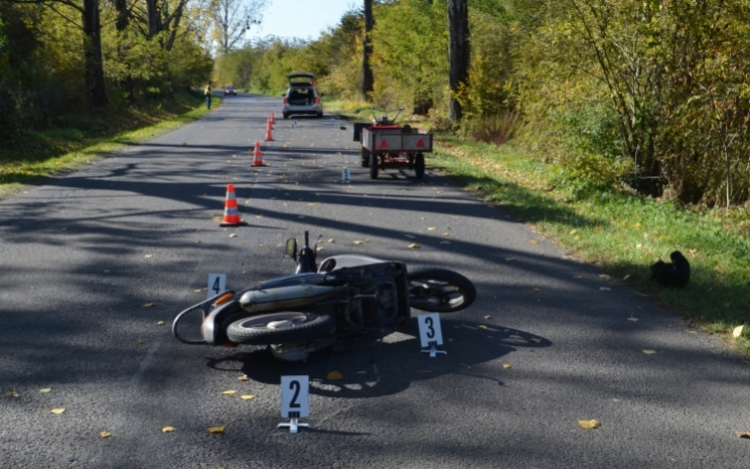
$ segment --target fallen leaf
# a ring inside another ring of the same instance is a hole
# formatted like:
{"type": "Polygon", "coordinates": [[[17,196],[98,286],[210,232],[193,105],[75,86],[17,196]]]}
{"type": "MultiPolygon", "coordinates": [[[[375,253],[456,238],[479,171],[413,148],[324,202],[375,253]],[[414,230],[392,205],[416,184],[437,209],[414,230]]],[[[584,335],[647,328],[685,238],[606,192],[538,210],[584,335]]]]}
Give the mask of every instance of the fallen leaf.
{"type": "Polygon", "coordinates": [[[533,245],[539,244],[538,243],[538,241],[533,239],[528,241],[530,242],[529,243],[533,245]]]}
{"type": "Polygon", "coordinates": [[[541,289],[539,288],[534,288],[533,291],[536,292],[541,292],[541,289]]]}
{"type": "Polygon", "coordinates": [[[66,410],[66,408],[55,408],[51,410],[51,414],[52,413],[56,415],[59,415],[65,412],[66,410]]]}
{"type": "Polygon", "coordinates": [[[253,395],[241,395],[240,398],[246,401],[252,400],[255,396],[253,395]]]}
{"type": "Polygon", "coordinates": [[[242,375],[237,378],[240,382],[248,381],[249,379],[250,378],[246,375],[242,375]]]}
{"type": "Polygon", "coordinates": [[[223,434],[225,429],[226,425],[222,425],[220,426],[208,427],[207,431],[211,434],[223,434]]]}
{"type": "Polygon", "coordinates": [[[352,243],[356,245],[360,245],[364,244],[364,241],[360,240],[356,240],[352,243]]]}
{"type": "Polygon", "coordinates": [[[19,397],[21,395],[17,392],[15,391],[11,391],[6,394],[8,397],[15,398],[19,397]]]}
{"type": "Polygon", "coordinates": [[[512,365],[505,363],[507,364],[503,364],[503,368],[506,369],[511,369],[512,367],[512,365]]]}
{"type": "Polygon", "coordinates": [[[507,257],[509,258],[505,258],[505,261],[510,262],[516,261],[516,258],[512,257],[507,257]]]}
{"type": "Polygon", "coordinates": [[[163,321],[158,321],[156,324],[160,326],[165,324],[165,321],[161,320],[163,321]]]}
{"type": "Polygon", "coordinates": [[[150,308],[154,306],[154,303],[147,303],[142,306],[145,308],[150,308]]]}
{"type": "Polygon", "coordinates": [[[738,438],[743,438],[750,439],[750,431],[743,432],[739,431],[736,431],[735,434],[738,438]]]}
{"type": "Polygon", "coordinates": [[[39,390],[39,393],[44,393],[42,394],[49,393],[50,393],[52,389],[50,388],[44,388],[39,390]]]}
{"type": "Polygon", "coordinates": [[[332,239],[328,239],[327,242],[328,243],[330,244],[335,243],[335,239],[331,238],[332,239]]]}
{"type": "Polygon", "coordinates": [[[529,339],[533,342],[537,343],[541,343],[542,341],[542,339],[538,338],[531,338],[533,339],[529,339]]]}
{"type": "Polygon", "coordinates": [[[428,229],[427,227],[428,231],[435,231],[436,229],[436,227],[428,227],[428,229]]]}
{"type": "Polygon", "coordinates": [[[624,281],[629,279],[631,276],[632,275],[628,274],[624,276],[622,280],[624,281]]]}
{"type": "Polygon", "coordinates": [[[648,355],[653,354],[659,353],[657,351],[648,349],[642,349],[643,353],[648,355]]]}
{"type": "Polygon", "coordinates": [[[593,420],[579,420],[578,422],[579,426],[585,429],[595,429],[600,427],[601,425],[599,421],[595,419],[591,419],[593,420]]]}
{"type": "Polygon", "coordinates": [[[231,238],[235,238],[237,236],[236,233],[233,233],[228,236],[231,238]]]}
{"type": "Polygon", "coordinates": [[[491,319],[491,316],[490,315],[486,315],[485,314],[484,319],[491,319]]]}
{"type": "Polygon", "coordinates": [[[168,433],[176,431],[176,430],[174,427],[170,426],[164,426],[161,431],[164,433],[168,433]]]}
{"type": "Polygon", "coordinates": [[[610,276],[606,274],[600,274],[599,277],[600,278],[607,280],[611,280],[611,276],[610,276]]]}
{"type": "Polygon", "coordinates": [[[101,438],[107,438],[113,435],[111,433],[106,431],[103,431],[99,434],[101,438]]]}
{"type": "Polygon", "coordinates": [[[138,341],[137,339],[136,345],[143,345],[147,343],[148,342],[144,339],[139,339],[138,341]]]}
{"type": "Polygon", "coordinates": [[[739,338],[742,334],[744,327],[744,325],[740,325],[740,326],[735,327],[732,334],[734,338],[739,338]]]}
{"type": "Polygon", "coordinates": [[[238,392],[235,390],[226,390],[221,393],[222,395],[231,396],[232,396],[238,392]]]}
{"type": "Polygon", "coordinates": [[[412,243],[407,246],[407,248],[412,249],[418,249],[422,247],[417,243],[412,243]]]}
{"type": "Polygon", "coordinates": [[[485,325],[479,325],[478,327],[482,329],[487,329],[487,326],[485,325]]]}
{"type": "Polygon", "coordinates": [[[633,322],[637,322],[638,320],[638,318],[632,317],[632,316],[627,319],[628,320],[633,322]]]}
{"type": "Polygon", "coordinates": [[[326,379],[330,381],[342,380],[343,379],[343,375],[338,371],[332,371],[327,374],[326,379]]]}
{"type": "Polygon", "coordinates": [[[152,256],[152,254],[147,254],[143,257],[147,258],[151,258],[152,256]]]}

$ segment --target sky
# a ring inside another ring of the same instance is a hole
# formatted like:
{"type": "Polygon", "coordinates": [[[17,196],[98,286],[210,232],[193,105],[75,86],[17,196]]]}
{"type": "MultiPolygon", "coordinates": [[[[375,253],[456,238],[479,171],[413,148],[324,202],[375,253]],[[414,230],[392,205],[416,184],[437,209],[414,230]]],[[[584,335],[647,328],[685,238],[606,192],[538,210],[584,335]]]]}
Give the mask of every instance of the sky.
{"type": "Polygon", "coordinates": [[[337,25],[344,13],[353,7],[362,8],[363,0],[271,0],[271,4],[264,10],[262,24],[253,26],[247,37],[252,40],[271,35],[288,38],[311,39],[317,39],[322,31],[337,25]]]}

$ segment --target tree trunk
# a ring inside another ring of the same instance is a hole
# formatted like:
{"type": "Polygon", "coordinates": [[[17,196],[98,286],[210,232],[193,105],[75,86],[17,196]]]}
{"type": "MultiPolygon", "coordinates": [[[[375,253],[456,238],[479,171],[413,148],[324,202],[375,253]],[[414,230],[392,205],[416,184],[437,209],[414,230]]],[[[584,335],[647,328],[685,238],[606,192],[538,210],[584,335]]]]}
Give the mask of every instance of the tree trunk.
{"type": "Polygon", "coordinates": [[[372,42],[370,35],[374,25],[374,20],[372,10],[373,0],[364,0],[365,32],[363,42],[363,67],[362,90],[362,94],[365,100],[370,101],[373,89],[374,79],[372,70],[370,64],[370,58],[373,51],[372,42]]]}
{"type": "Polygon", "coordinates": [[[456,94],[459,90],[461,84],[466,83],[468,78],[470,55],[468,12],[467,0],[448,0],[449,44],[449,86],[450,90],[449,107],[449,119],[454,122],[460,121],[462,117],[462,111],[460,103],[456,100],[456,94]]]}
{"type": "Polygon", "coordinates": [[[88,104],[90,108],[104,107],[108,104],[108,100],[105,86],[102,57],[101,40],[101,26],[100,19],[99,0],[83,0],[83,31],[85,36],[84,41],[85,86],[87,94],[88,104]]]}
{"type": "Polygon", "coordinates": [[[161,30],[161,9],[158,0],[146,0],[147,6],[148,30],[147,37],[150,39],[157,35],[161,30]]]}
{"type": "Polygon", "coordinates": [[[127,3],[127,0],[114,0],[114,6],[117,13],[115,25],[118,32],[122,32],[128,27],[130,18],[129,17],[129,11],[127,3]]]}

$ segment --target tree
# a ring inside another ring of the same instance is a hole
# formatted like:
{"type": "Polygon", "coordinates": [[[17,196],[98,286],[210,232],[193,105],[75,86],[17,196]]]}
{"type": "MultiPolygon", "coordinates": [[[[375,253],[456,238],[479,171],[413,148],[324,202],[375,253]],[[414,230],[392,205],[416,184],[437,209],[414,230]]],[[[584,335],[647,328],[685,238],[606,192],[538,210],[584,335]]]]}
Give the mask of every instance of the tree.
{"type": "Polygon", "coordinates": [[[226,54],[233,50],[239,41],[244,37],[246,32],[255,24],[259,24],[262,16],[262,12],[268,4],[268,0],[213,0],[213,20],[215,25],[214,32],[215,39],[219,46],[219,50],[221,54],[226,54]]]}
{"type": "Polygon", "coordinates": [[[372,13],[373,0],[364,0],[364,15],[365,29],[363,41],[363,57],[362,68],[363,72],[362,83],[362,95],[366,100],[370,100],[373,89],[374,79],[370,61],[371,56],[373,52],[373,48],[371,34],[374,24],[373,11],[372,13]]]}
{"type": "Polygon", "coordinates": [[[467,0],[448,0],[449,47],[449,86],[451,94],[449,98],[449,119],[454,122],[460,121],[462,117],[462,108],[456,96],[461,86],[467,83],[470,59],[468,4],[467,0]]]}
{"type": "Polygon", "coordinates": [[[88,106],[92,108],[99,108],[108,105],[108,99],[104,80],[101,35],[100,0],[82,0],[81,4],[73,0],[2,0],[10,3],[31,4],[39,4],[44,5],[56,12],[54,4],[62,4],[77,10],[81,15],[82,21],[79,26],[84,34],[83,48],[85,87],[88,106]]]}

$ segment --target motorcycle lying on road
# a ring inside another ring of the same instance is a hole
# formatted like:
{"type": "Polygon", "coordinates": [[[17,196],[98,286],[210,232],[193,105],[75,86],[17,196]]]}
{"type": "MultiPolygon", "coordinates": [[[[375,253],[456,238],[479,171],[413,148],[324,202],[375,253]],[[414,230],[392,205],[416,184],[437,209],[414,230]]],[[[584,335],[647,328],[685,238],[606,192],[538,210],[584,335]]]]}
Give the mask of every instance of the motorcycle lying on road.
{"type": "Polygon", "coordinates": [[[379,259],[359,254],[334,255],[323,260],[318,268],[316,262],[317,244],[311,248],[307,230],[304,234],[304,245],[298,252],[296,238],[287,240],[286,252],[298,265],[295,273],[236,291],[228,290],[179,312],[172,323],[172,333],[176,339],[186,344],[229,345],[243,344],[269,348],[276,358],[291,361],[306,360],[310,353],[330,347],[344,349],[366,341],[377,340],[405,327],[411,315],[411,308],[429,312],[455,312],[470,306],[476,298],[476,290],[472,282],[462,275],[448,269],[436,268],[408,270],[404,263],[379,259]],[[178,331],[180,323],[193,312],[202,312],[201,339],[186,339],[178,331]]]}

